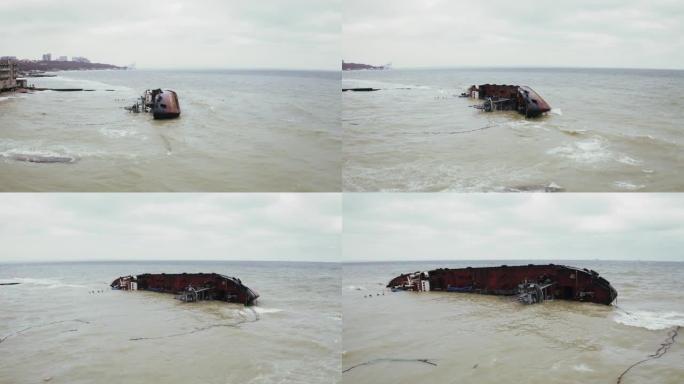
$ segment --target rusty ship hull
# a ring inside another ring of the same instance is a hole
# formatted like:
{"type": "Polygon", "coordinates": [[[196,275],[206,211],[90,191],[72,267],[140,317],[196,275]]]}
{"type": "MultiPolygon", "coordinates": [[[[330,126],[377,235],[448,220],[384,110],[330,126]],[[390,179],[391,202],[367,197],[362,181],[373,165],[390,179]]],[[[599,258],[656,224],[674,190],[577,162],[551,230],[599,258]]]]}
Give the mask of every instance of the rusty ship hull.
{"type": "Polygon", "coordinates": [[[181,112],[177,95],[174,91],[168,90],[155,90],[153,93],[153,100],[151,104],[151,107],[154,119],[170,119],[179,117],[181,112]]]}
{"type": "Polygon", "coordinates": [[[473,267],[453,269],[442,268],[424,272],[415,272],[398,276],[390,281],[387,287],[392,289],[422,291],[448,291],[511,296],[520,294],[521,285],[536,284],[544,288],[546,297],[556,299],[588,302],[609,305],[617,298],[617,291],[603,278],[595,271],[567,266],[551,264],[545,265],[530,265],[521,266],[473,267]]]}
{"type": "Polygon", "coordinates": [[[142,290],[176,294],[186,294],[190,292],[202,292],[202,297],[207,299],[238,303],[249,305],[253,304],[259,296],[255,291],[242,284],[241,280],[237,278],[214,273],[155,274],[147,273],[143,274],[119,277],[112,282],[110,286],[114,289],[131,290],[142,290]]]}
{"type": "Polygon", "coordinates": [[[537,117],[551,110],[551,106],[536,92],[528,86],[512,85],[483,84],[478,86],[473,85],[469,89],[467,95],[473,98],[487,100],[482,108],[486,111],[499,110],[514,110],[527,117],[537,117]]]}

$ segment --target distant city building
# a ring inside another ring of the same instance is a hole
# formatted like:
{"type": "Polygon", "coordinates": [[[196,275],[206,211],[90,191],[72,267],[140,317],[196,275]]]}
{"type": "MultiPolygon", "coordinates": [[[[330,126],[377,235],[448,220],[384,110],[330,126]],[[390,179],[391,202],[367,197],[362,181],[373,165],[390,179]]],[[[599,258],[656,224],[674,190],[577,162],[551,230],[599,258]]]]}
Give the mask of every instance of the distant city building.
{"type": "Polygon", "coordinates": [[[42,60],[45,61],[51,61],[52,58],[51,53],[47,53],[42,55],[42,60]]]}
{"type": "Polygon", "coordinates": [[[2,56],[1,58],[0,56],[0,61],[17,61],[17,57],[15,56],[2,56]]]}
{"type": "Polygon", "coordinates": [[[17,83],[16,79],[17,75],[17,63],[12,60],[0,60],[0,91],[5,90],[12,90],[17,87],[17,83]]]}
{"type": "Polygon", "coordinates": [[[73,56],[72,59],[73,62],[88,63],[90,63],[90,60],[84,57],[77,56],[73,56]]]}
{"type": "Polygon", "coordinates": [[[59,56],[58,61],[68,61],[68,57],[66,56],[59,56]]]}

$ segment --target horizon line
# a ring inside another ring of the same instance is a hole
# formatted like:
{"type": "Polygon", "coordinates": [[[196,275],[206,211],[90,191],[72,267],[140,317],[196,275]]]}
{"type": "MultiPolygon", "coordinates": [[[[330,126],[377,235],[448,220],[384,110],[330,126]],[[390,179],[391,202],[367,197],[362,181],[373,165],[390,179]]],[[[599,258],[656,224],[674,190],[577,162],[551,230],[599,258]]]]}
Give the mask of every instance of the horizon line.
{"type": "Polygon", "coordinates": [[[684,260],[671,260],[661,259],[655,260],[633,259],[603,259],[594,258],[590,259],[439,259],[417,260],[350,260],[342,261],[342,263],[390,263],[413,262],[470,262],[474,261],[479,262],[518,262],[522,261],[527,262],[554,262],[556,261],[561,262],[602,261],[636,262],[684,262],[684,260]]]}
{"type": "MultiPolygon", "coordinates": [[[[608,69],[647,70],[684,71],[684,67],[633,67],[627,66],[623,67],[619,66],[578,66],[556,65],[534,65],[530,64],[516,65],[498,65],[494,64],[490,65],[473,65],[461,64],[435,65],[399,66],[392,64],[389,70],[394,70],[398,69],[403,70],[428,69],[440,69],[481,68],[489,69],[493,68],[516,69],[608,69]]],[[[373,69],[365,70],[360,71],[380,71],[384,70],[373,69]]],[[[348,70],[344,72],[353,72],[358,70],[348,70]]]]}
{"type": "Polygon", "coordinates": [[[344,264],[399,263],[406,262],[414,263],[427,262],[528,262],[542,262],[544,263],[565,262],[600,261],[637,262],[673,262],[682,263],[684,260],[669,260],[661,259],[655,260],[633,259],[447,259],[409,260],[341,260],[335,261],[315,260],[251,260],[229,259],[201,259],[197,260],[189,259],[150,259],[128,260],[116,260],[112,259],[98,260],[94,260],[73,259],[71,260],[32,260],[22,261],[14,260],[0,261],[0,264],[40,264],[73,263],[119,263],[142,262],[258,262],[268,263],[273,262],[298,263],[311,263],[344,264]]]}
{"type": "Polygon", "coordinates": [[[319,261],[305,260],[250,260],[228,259],[202,259],[198,260],[186,259],[150,259],[128,260],[115,260],[111,259],[99,260],[89,260],[75,259],[73,260],[38,260],[16,261],[12,260],[0,261],[0,264],[39,264],[46,263],[44,264],[53,263],[115,263],[138,262],[275,262],[298,263],[341,263],[338,261],[325,261],[317,260],[319,261]]]}

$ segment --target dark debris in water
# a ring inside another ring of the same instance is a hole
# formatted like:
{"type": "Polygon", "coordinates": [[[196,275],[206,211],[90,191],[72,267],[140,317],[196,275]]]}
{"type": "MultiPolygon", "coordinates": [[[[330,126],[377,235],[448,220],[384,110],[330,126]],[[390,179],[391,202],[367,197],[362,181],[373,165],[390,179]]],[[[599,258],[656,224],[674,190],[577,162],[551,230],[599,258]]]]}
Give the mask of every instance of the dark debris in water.
{"type": "Polygon", "coordinates": [[[138,337],[128,339],[131,341],[152,340],[169,338],[193,334],[215,328],[220,327],[230,327],[237,328],[241,325],[245,323],[250,323],[255,322],[260,320],[258,313],[254,310],[250,308],[246,309],[250,309],[254,316],[253,318],[244,317],[240,320],[236,322],[230,323],[224,323],[212,324],[205,326],[196,328],[190,331],[166,335],[161,336],[145,337],[138,337]]]}
{"type": "Polygon", "coordinates": [[[9,334],[1,338],[0,339],[0,343],[5,341],[11,337],[20,335],[32,329],[37,328],[45,327],[58,324],[75,322],[85,324],[90,324],[90,322],[84,320],[76,319],[66,320],[55,321],[47,323],[36,325],[30,326],[15,332],[9,334]]]}
{"type": "Polygon", "coordinates": [[[385,362],[405,363],[408,362],[417,362],[435,366],[438,364],[433,361],[435,359],[412,359],[390,358],[379,358],[355,365],[344,370],[343,369],[343,373],[350,371],[355,368],[362,366],[385,362]]]}
{"type": "Polygon", "coordinates": [[[11,160],[19,161],[35,163],[74,163],[80,160],[76,157],[72,156],[50,155],[43,155],[21,154],[13,154],[8,156],[11,160]]]}
{"type": "Polygon", "coordinates": [[[623,371],[617,379],[617,384],[621,384],[622,380],[627,373],[633,368],[637,366],[650,360],[657,359],[661,357],[666,354],[671,347],[675,342],[679,331],[681,328],[681,326],[676,326],[668,332],[668,336],[664,342],[660,344],[660,346],[654,353],[650,355],[646,358],[639,361],[633,364],[623,371]]]}

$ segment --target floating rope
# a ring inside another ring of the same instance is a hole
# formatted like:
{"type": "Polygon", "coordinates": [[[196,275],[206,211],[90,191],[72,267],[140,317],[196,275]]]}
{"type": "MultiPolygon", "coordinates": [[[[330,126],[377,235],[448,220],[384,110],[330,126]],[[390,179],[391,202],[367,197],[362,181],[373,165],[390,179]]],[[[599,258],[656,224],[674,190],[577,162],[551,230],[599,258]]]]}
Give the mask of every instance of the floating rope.
{"type": "Polygon", "coordinates": [[[182,336],[196,333],[219,327],[229,327],[238,328],[241,324],[255,322],[261,319],[258,314],[253,308],[248,308],[253,314],[255,318],[248,318],[241,313],[239,315],[243,318],[237,322],[229,323],[225,323],[213,324],[201,327],[196,328],[190,331],[166,335],[162,336],[146,337],[142,337],[130,338],[129,341],[151,340],[168,338],[182,336]]]}
{"type": "Polygon", "coordinates": [[[421,133],[415,133],[417,134],[448,135],[463,134],[481,131],[489,129],[498,127],[504,124],[501,123],[499,124],[493,124],[492,119],[488,119],[488,124],[485,126],[473,129],[458,131],[443,132],[437,131],[425,131],[421,133]]]}
{"type": "MultiPolygon", "coordinates": [[[[74,319],[72,320],[64,320],[51,322],[43,324],[36,325],[30,326],[15,332],[9,334],[1,338],[0,339],[0,343],[4,342],[4,341],[13,336],[19,335],[31,329],[35,328],[44,327],[52,325],[70,322],[76,322],[86,324],[90,324],[90,322],[78,319],[74,319]]],[[[71,331],[76,331],[74,330],[68,330],[71,331]]]]}
{"type": "Polygon", "coordinates": [[[438,365],[431,360],[433,359],[406,359],[384,358],[379,358],[381,359],[376,359],[355,365],[342,371],[344,373],[352,370],[353,369],[361,366],[374,364],[382,362],[418,362],[436,366],[438,365]]]}
{"type": "Polygon", "coordinates": [[[660,358],[666,353],[675,342],[676,337],[681,327],[682,326],[677,326],[668,332],[668,337],[653,354],[649,355],[646,359],[641,360],[635,363],[630,366],[624,371],[620,375],[617,379],[617,384],[621,383],[624,376],[633,368],[647,361],[660,358]]]}

